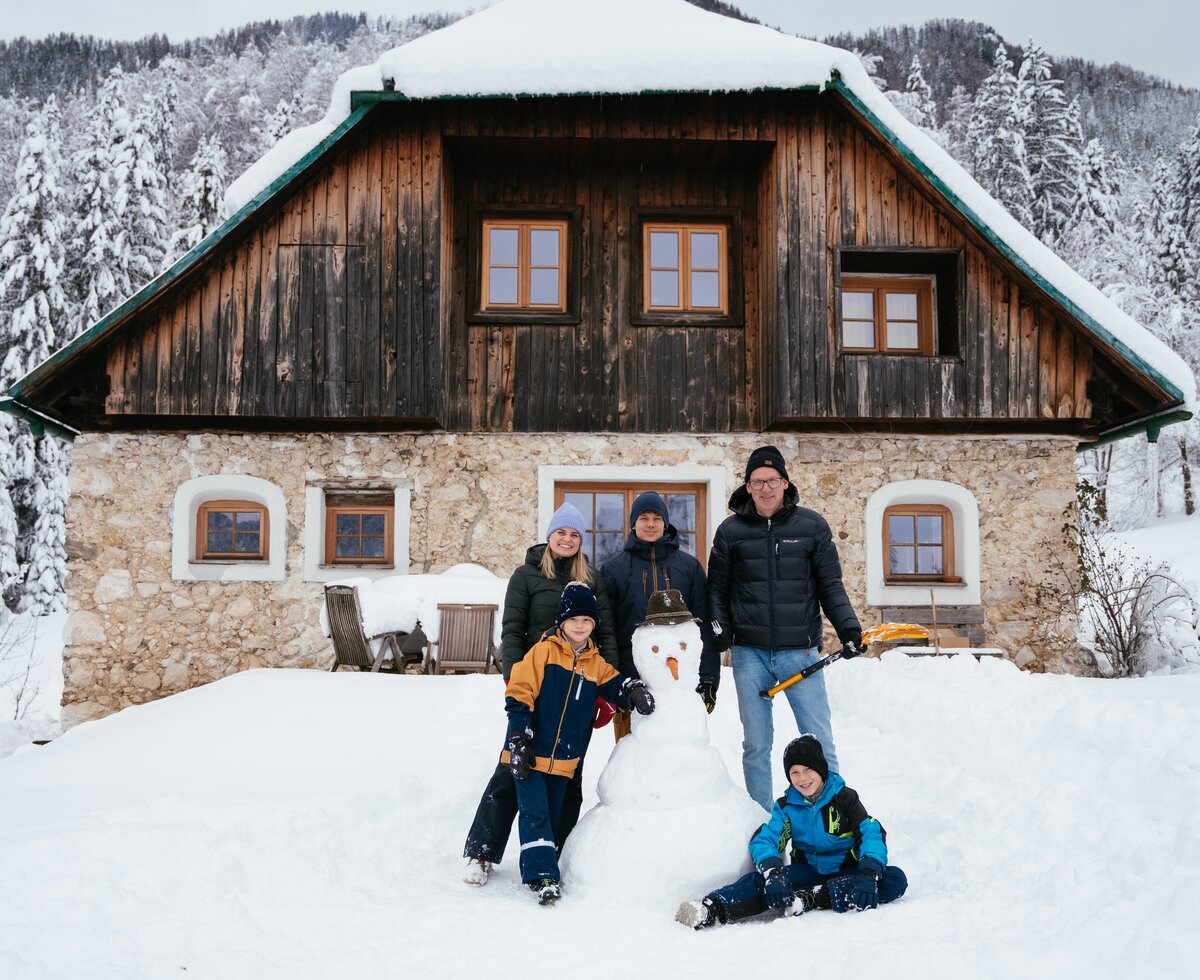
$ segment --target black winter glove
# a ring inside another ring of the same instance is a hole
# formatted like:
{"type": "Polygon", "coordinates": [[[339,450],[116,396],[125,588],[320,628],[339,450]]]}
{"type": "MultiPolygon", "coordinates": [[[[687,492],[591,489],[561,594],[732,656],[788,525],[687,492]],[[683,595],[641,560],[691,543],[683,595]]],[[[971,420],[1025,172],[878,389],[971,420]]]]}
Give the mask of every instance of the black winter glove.
{"type": "Polygon", "coordinates": [[[733,634],[732,628],[727,625],[723,625],[714,620],[710,624],[712,632],[712,648],[718,653],[722,653],[730,648],[732,644],[733,634]]]}
{"type": "Polygon", "coordinates": [[[697,686],[696,691],[701,697],[707,711],[710,715],[715,708],[717,691],[716,685],[702,681],[697,686]]]}
{"type": "Polygon", "coordinates": [[[772,867],[763,872],[764,882],[764,895],[768,908],[775,909],[782,909],[790,907],[793,903],[795,895],[783,867],[772,867]]]}
{"type": "Polygon", "coordinates": [[[526,779],[531,767],[532,756],[530,735],[526,732],[513,732],[509,737],[507,748],[510,754],[508,766],[515,779],[526,779]]]}
{"type": "Polygon", "coordinates": [[[650,691],[641,679],[630,678],[625,681],[624,690],[630,706],[640,714],[645,715],[651,714],[655,708],[655,701],[650,691]]]}
{"type": "Polygon", "coordinates": [[[878,904],[878,886],[876,877],[871,873],[860,870],[856,874],[829,880],[826,885],[829,895],[832,909],[837,912],[860,911],[877,908],[878,904]]]}
{"type": "Polygon", "coordinates": [[[862,635],[861,631],[852,631],[846,639],[841,652],[843,659],[851,659],[861,654],[863,650],[862,643],[862,635]]]}

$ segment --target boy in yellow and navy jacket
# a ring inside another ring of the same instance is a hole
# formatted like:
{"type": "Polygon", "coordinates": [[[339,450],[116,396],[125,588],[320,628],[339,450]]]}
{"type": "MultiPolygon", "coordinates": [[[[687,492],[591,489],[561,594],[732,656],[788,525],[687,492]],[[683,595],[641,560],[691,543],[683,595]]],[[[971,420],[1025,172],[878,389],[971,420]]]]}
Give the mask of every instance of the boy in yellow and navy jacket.
{"type": "Polygon", "coordinates": [[[647,715],[653,711],[654,699],[642,681],[624,678],[603,659],[591,636],[598,620],[595,596],[586,585],[571,582],[562,594],[554,629],[546,633],[513,668],[506,690],[508,733],[500,761],[509,766],[515,778],[519,811],[520,865],[522,878],[538,895],[541,904],[551,904],[560,897],[557,851],[553,830],[558,821],[565,793],[585,750],[597,696],[647,715]]]}

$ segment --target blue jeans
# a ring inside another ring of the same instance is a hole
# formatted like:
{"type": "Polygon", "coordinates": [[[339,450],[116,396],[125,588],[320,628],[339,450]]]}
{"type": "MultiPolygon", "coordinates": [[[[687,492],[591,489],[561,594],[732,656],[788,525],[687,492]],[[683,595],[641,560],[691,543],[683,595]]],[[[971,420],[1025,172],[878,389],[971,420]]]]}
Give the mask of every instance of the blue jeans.
{"type": "MultiPolygon", "coordinates": [[[[772,791],[772,766],[782,763],[772,757],[773,741],[773,703],[759,696],[761,692],[794,675],[819,659],[819,648],[791,648],[774,651],[753,647],[734,645],[732,652],[733,673],[743,731],[743,769],[746,788],[752,799],[770,812],[775,797],[772,791]]],[[[840,771],[832,735],[829,705],[822,671],[782,691],[788,700],[800,732],[816,735],[822,746],[830,771],[840,771]]]]}

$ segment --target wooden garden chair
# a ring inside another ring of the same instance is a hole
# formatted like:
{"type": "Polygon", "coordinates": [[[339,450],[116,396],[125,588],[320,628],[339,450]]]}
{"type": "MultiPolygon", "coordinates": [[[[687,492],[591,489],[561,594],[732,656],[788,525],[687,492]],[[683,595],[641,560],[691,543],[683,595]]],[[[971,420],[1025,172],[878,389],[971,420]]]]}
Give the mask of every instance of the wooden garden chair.
{"type": "Polygon", "coordinates": [[[426,672],[432,674],[448,671],[488,672],[493,668],[499,671],[497,652],[493,640],[494,618],[499,606],[493,604],[439,604],[439,638],[429,644],[426,657],[426,672]]]}
{"type": "Polygon", "coordinates": [[[335,656],[331,671],[337,671],[342,665],[353,669],[403,673],[406,660],[415,661],[420,659],[420,654],[405,654],[401,652],[400,634],[395,632],[381,633],[378,653],[372,653],[370,641],[366,634],[357,588],[346,585],[327,585],[324,591],[326,607],[335,656]]]}

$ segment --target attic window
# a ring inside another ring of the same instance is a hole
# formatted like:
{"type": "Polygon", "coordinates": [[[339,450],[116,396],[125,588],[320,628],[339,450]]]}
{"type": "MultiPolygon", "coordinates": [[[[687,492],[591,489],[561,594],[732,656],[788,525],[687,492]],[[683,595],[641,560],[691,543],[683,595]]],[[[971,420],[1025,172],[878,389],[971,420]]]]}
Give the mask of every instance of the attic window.
{"type": "Polygon", "coordinates": [[[849,275],[842,278],[841,301],[841,346],[846,353],[872,352],[928,355],[934,353],[934,329],[933,278],[926,276],[910,276],[883,278],[849,275]]]}
{"type": "Polygon", "coordinates": [[[960,353],[960,322],[963,254],[960,250],[911,248],[899,250],[866,248],[838,250],[837,338],[840,351],[846,354],[891,354],[957,357],[960,353]]]}

